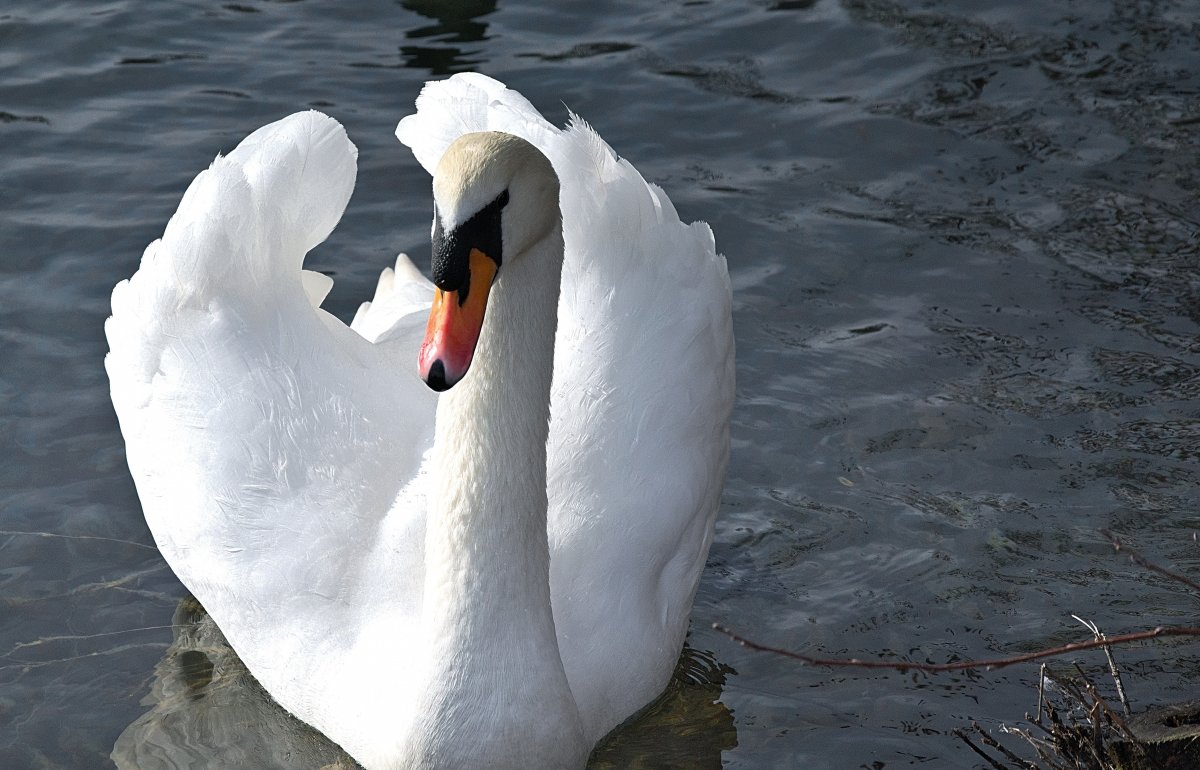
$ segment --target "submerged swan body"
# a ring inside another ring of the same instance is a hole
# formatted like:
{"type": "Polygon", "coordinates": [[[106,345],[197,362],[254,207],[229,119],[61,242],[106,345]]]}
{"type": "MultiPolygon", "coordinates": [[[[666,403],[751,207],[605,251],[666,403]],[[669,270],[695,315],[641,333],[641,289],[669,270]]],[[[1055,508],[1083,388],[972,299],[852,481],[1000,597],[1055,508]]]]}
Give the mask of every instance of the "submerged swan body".
{"type": "Polygon", "coordinates": [[[106,364],[133,474],[150,528],[168,563],[213,617],[248,668],[282,706],[335,740],[367,768],[582,767],[595,741],[662,692],[675,663],[711,538],[727,457],[733,374],[729,281],[707,225],[682,225],[668,199],[578,120],[555,130],[520,95],[481,75],[462,75],[428,86],[396,132],[435,179],[434,286],[402,256],[349,327],[318,308],[332,282],[300,268],[304,256],[336,226],[354,185],[356,151],[337,122],[315,112],[299,114],[262,128],[195,179],[161,238],[148,247],[136,275],[114,288],[106,364]]]}

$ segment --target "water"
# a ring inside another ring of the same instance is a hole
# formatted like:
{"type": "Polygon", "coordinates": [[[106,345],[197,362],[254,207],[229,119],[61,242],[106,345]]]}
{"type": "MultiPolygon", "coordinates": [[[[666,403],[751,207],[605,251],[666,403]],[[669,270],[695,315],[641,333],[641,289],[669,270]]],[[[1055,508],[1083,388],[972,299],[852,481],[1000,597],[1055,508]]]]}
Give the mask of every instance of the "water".
{"type": "MultiPolygon", "coordinates": [[[[159,234],[190,178],[254,127],[309,106],[337,116],[360,148],[359,187],[340,228],[307,262],[338,280],[326,307],[347,319],[398,250],[428,254],[428,179],[390,134],[424,80],[473,67],[506,81],[560,123],[570,106],[673,198],[683,217],[711,222],[734,277],[739,379],[732,462],[714,549],[697,598],[686,675],[656,715],[608,743],[596,767],[864,768],[980,766],[951,732],[975,719],[990,729],[1019,721],[1034,704],[1035,667],[945,676],[811,669],[735,646],[709,628],[716,620],[760,641],[827,656],[905,655],[920,661],[991,657],[1087,637],[1070,612],[1096,621],[1108,633],[1195,622],[1196,596],[1115,556],[1096,530],[1108,526],[1153,558],[1195,575],[1200,569],[1200,340],[1199,220],[1200,50],[1198,2],[873,1],[594,3],[557,9],[533,3],[7,2],[0,14],[0,530],[0,767],[110,767],[114,745],[141,747],[145,767],[246,765],[228,752],[241,745],[259,766],[314,767],[339,760],[333,749],[271,711],[205,625],[170,625],[195,619],[144,527],[107,395],[102,328],[111,286],[134,271],[143,246],[159,234]]],[[[1118,652],[1135,707],[1186,699],[1200,683],[1200,646],[1180,642],[1118,652]]],[[[1100,656],[1079,655],[1080,663],[1099,672],[1100,656]]]]}

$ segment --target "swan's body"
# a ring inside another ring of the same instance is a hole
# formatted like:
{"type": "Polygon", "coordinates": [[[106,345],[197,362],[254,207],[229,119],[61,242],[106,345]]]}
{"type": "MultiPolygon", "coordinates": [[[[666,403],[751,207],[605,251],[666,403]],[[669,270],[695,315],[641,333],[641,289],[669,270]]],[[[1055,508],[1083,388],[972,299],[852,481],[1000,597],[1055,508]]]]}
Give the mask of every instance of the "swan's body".
{"type": "Polygon", "coordinates": [[[733,396],[729,280],[706,225],[682,226],[669,202],[578,121],[562,132],[548,125],[521,96],[482,76],[458,76],[428,87],[397,133],[431,173],[461,134],[497,130],[529,140],[554,166],[515,160],[438,169],[434,193],[446,227],[460,224],[495,196],[494,181],[512,181],[504,223],[504,252],[469,375],[437,400],[413,371],[434,288],[402,258],[349,328],[317,308],[330,282],[300,269],[301,259],[337,224],[353,186],[355,151],[338,124],[316,113],[300,114],[259,130],[194,181],[161,240],[150,245],[137,274],[114,290],[107,365],[130,464],[151,530],[170,565],[211,614],[251,671],[280,704],[342,745],[366,767],[581,767],[595,741],[663,690],[677,657],[710,539],[728,452],[728,417],[733,396]],[[561,211],[521,190],[523,178],[547,185],[557,173],[561,211]]]}

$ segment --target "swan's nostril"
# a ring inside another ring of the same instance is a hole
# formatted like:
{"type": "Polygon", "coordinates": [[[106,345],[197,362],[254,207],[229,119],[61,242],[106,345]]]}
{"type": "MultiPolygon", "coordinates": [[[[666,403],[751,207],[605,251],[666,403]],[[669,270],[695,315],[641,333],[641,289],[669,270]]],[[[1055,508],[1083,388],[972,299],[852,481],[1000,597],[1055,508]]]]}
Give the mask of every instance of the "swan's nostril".
{"type": "Polygon", "coordinates": [[[451,384],[446,381],[444,364],[440,358],[433,362],[425,379],[426,384],[433,390],[437,392],[442,392],[448,389],[451,384]]]}

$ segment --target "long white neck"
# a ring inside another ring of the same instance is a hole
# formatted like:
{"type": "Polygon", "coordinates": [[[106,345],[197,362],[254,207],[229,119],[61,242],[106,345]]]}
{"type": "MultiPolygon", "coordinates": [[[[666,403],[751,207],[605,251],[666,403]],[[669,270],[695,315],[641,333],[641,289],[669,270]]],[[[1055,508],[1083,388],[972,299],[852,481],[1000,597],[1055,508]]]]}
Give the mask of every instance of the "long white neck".
{"type": "Polygon", "coordinates": [[[419,767],[567,767],[583,763],[589,746],[571,747],[583,741],[579,718],[560,659],[551,608],[547,532],[546,445],[562,250],[562,232],[557,228],[518,259],[506,261],[493,288],[472,365],[465,379],[441,396],[437,412],[431,501],[427,523],[423,628],[430,653],[427,686],[418,708],[418,720],[425,720],[419,767]]]}

